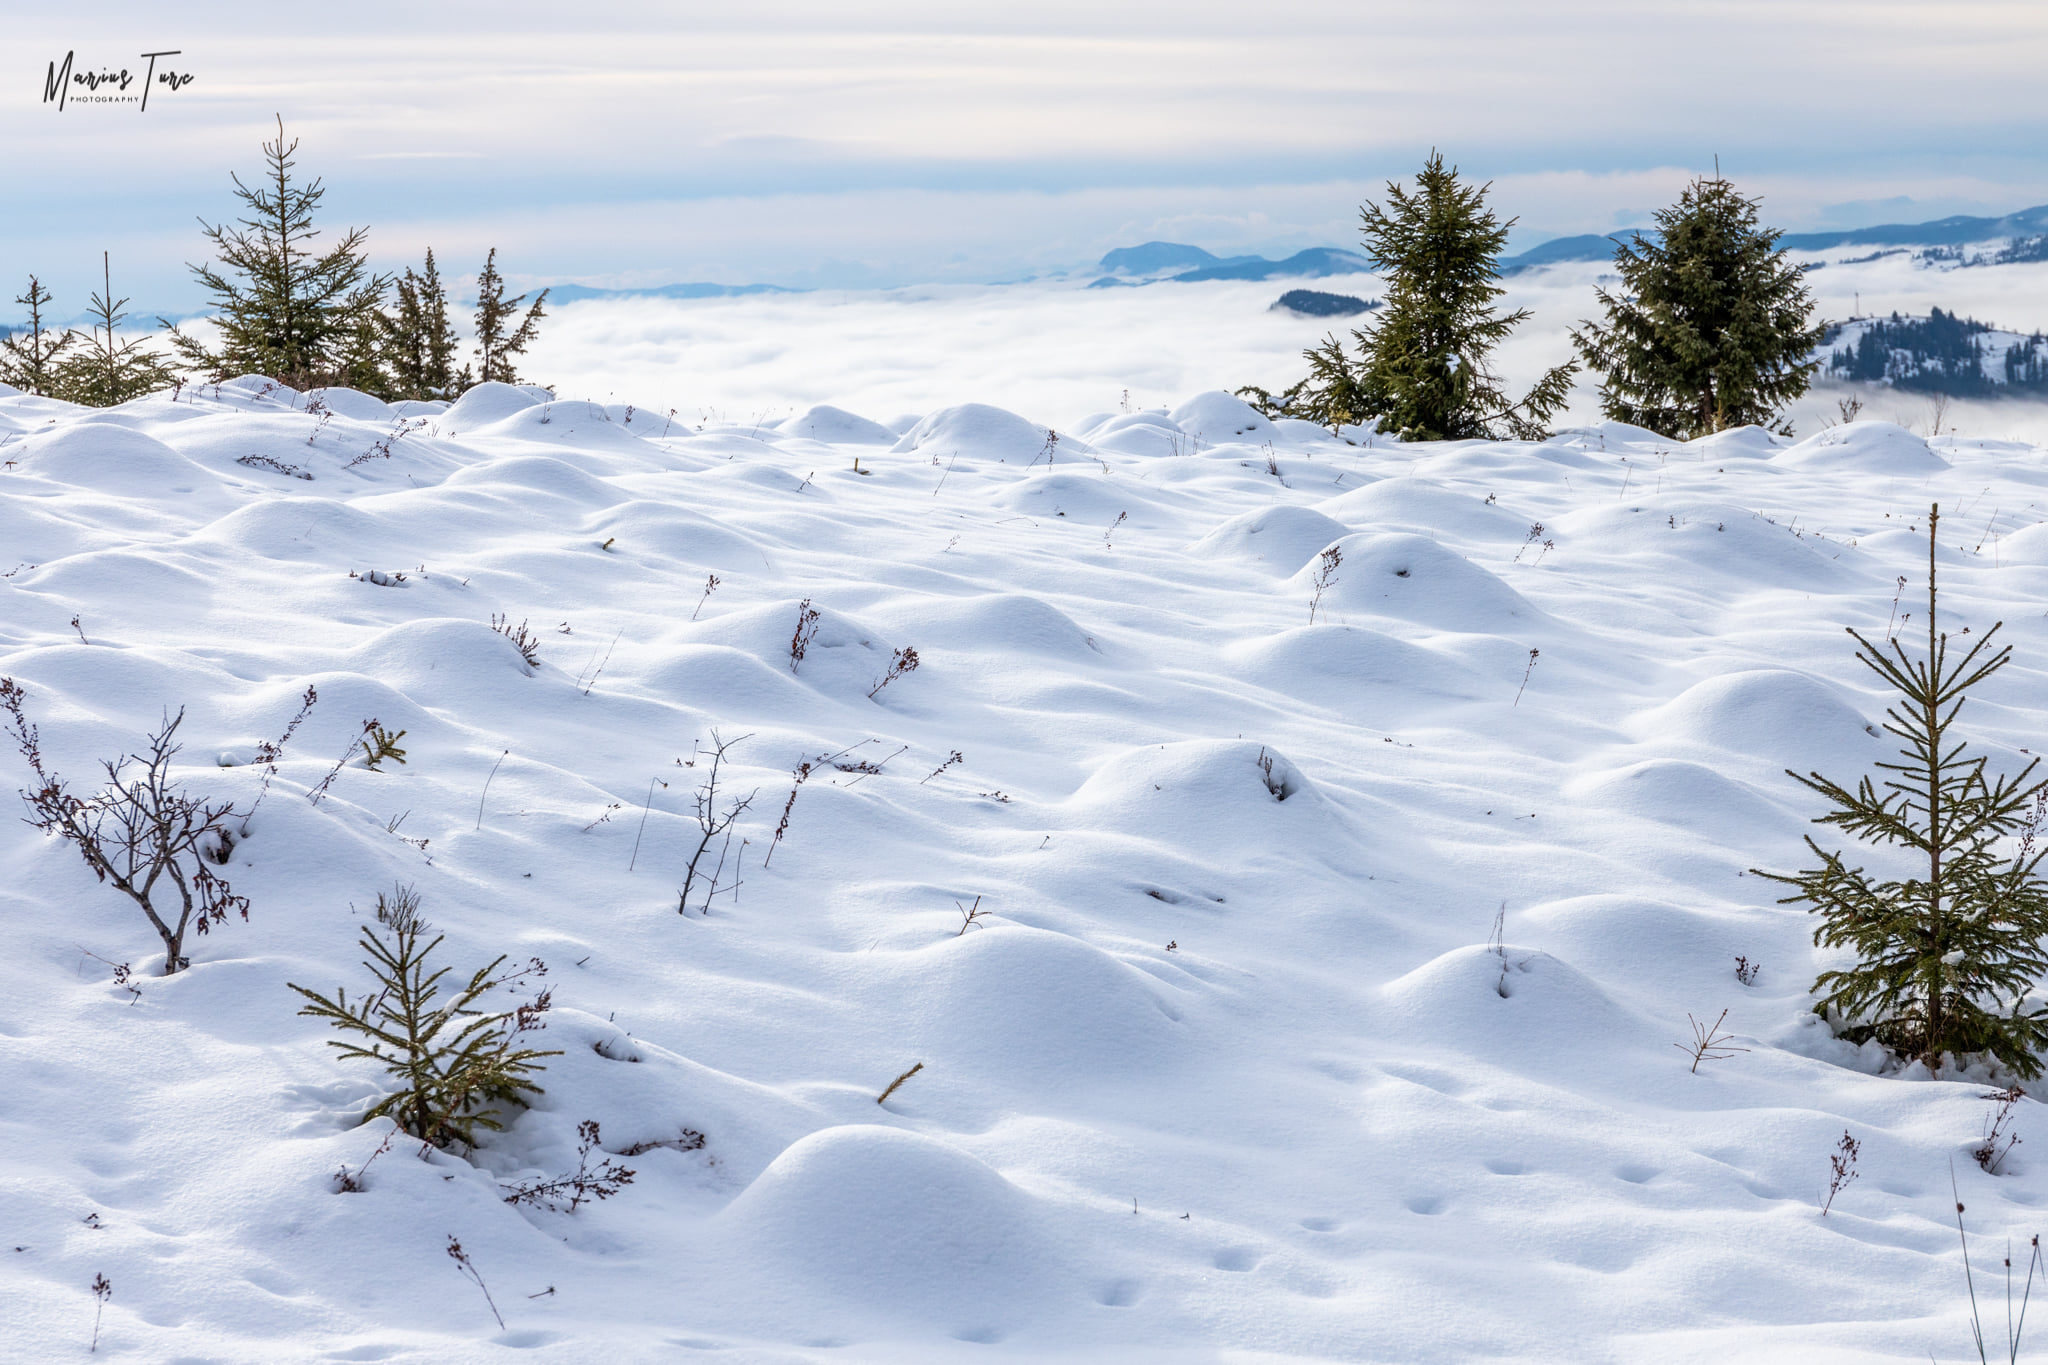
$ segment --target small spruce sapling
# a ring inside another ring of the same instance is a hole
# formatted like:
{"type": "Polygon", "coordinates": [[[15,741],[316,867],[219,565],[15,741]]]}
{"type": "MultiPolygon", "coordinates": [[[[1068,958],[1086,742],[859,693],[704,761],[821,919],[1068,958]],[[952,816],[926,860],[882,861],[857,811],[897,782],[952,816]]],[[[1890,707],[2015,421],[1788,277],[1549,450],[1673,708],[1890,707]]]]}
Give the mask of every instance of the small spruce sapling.
{"type": "Polygon", "coordinates": [[[365,766],[372,771],[381,771],[380,764],[386,761],[394,761],[402,765],[406,764],[406,750],[398,746],[397,741],[405,737],[408,731],[402,729],[395,733],[388,731],[374,718],[368,722],[366,736],[360,742],[365,755],[365,766]]]}
{"type": "Polygon", "coordinates": [[[0,381],[31,395],[61,398],[60,366],[65,352],[78,342],[80,336],[72,330],[54,331],[46,325],[43,314],[52,297],[36,276],[30,275],[27,292],[13,300],[26,309],[26,324],[20,333],[0,338],[0,381]]]}
{"type": "Polygon", "coordinates": [[[545,975],[545,965],[535,958],[527,968],[499,975],[504,954],[472,974],[465,985],[443,998],[441,981],[450,968],[431,966],[429,959],[444,939],[424,941],[431,928],[419,916],[419,896],[401,884],[390,897],[380,892],[375,919],[390,932],[390,941],[366,924],[359,942],[379,990],[352,1003],[340,987],[331,998],[289,982],[288,987],[309,1002],[298,1013],[327,1020],[336,1030],[366,1041],[329,1040],[344,1058],[377,1062],[398,1085],[364,1113],[362,1121],[388,1116],[411,1136],[436,1146],[475,1148],[477,1129],[503,1130],[498,1112],[544,1091],[530,1078],[544,1069],[541,1059],[562,1054],[522,1046],[523,1036],[542,1029],[551,994],[546,990],[511,1009],[493,1012],[475,1007],[487,993],[525,977],[545,975]]]}
{"type": "Polygon", "coordinates": [[[1993,648],[1997,623],[1956,660],[1938,624],[1935,566],[1938,505],[1930,510],[1927,655],[1916,660],[1892,637],[1887,652],[1850,628],[1859,660],[1902,695],[1886,712],[1885,729],[1903,742],[1900,762],[1877,764],[1887,775],[1881,785],[1865,775],[1853,791],[1816,773],[1787,775],[1831,800],[1835,809],[1815,819],[1869,843],[1904,847],[1922,875],[1878,881],[1806,838],[1821,865],[1795,874],[1756,873],[1795,888],[1780,904],[1804,904],[1820,917],[1815,944],[1854,951],[1854,964],[1819,974],[1816,1011],[1836,1022],[1839,1035],[1855,1043],[1872,1040],[1937,1072],[1947,1057],[1987,1052],[2021,1079],[2042,1075],[2038,1050],[2048,1042],[2048,1007],[2027,1008],[2027,997],[2048,970],[2048,884],[2041,879],[2035,812],[2048,780],[2030,782],[2038,757],[2016,776],[1988,776],[1985,757],[1968,758],[1951,729],[1967,695],[2010,660],[2010,648],[1993,648]],[[2016,846],[2010,857],[1999,852],[2008,839],[2016,846]]]}

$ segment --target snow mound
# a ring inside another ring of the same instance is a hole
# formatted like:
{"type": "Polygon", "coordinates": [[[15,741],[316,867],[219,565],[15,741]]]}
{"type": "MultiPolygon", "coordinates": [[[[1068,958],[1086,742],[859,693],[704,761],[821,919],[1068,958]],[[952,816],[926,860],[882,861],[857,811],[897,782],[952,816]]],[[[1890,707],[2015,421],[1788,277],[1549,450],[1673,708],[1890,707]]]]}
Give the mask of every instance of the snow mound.
{"type": "Polygon", "coordinates": [[[1587,774],[1564,782],[1562,792],[1572,800],[1680,828],[1695,836],[1742,848],[1756,848],[1758,841],[1787,832],[1787,813],[1749,788],[1700,763],[1669,759],[1654,759],[1587,774]]]}
{"type": "Polygon", "coordinates": [[[1393,476],[1318,503],[1318,508],[1355,526],[1404,529],[1476,540],[1500,541],[1524,539],[1530,521],[1465,491],[1454,490],[1429,479],[1393,476]]]}
{"type": "Polygon", "coordinates": [[[1107,527],[1116,521],[1118,513],[1145,505],[1151,499],[1128,484],[1104,480],[1098,471],[1095,475],[1042,471],[1007,486],[995,499],[997,505],[1037,517],[1058,518],[1093,527],[1107,527]]]}
{"type": "Polygon", "coordinates": [[[1336,709],[1364,708],[1357,713],[1383,722],[1391,716],[1478,696],[1478,678],[1466,664],[1434,650],[1361,627],[1320,624],[1298,627],[1233,643],[1223,653],[1241,676],[1260,685],[1336,709]]]}
{"type": "Polygon", "coordinates": [[[1073,1271],[1041,1222],[1034,1200],[993,1169],[956,1147],[923,1135],[878,1125],[856,1124],[825,1128],[790,1145],[719,1217],[715,1240],[722,1244],[721,1257],[756,1269],[763,1284],[795,1277],[811,1295],[827,1295],[875,1316],[895,1317],[967,1331],[1015,1328],[1073,1289],[1073,1271]]]}
{"type": "Polygon", "coordinates": [[[1280,850],[1341,829],[1342,817],[1305,775],[1283,754],[1249,740],[1195,740],[1124,750],[1099,766],[1065,803],[1074,824],[1140,835],[1154,840],[1193,841],[1223,863],[1238,858],[1267,862],[1280,850]],[[1270,776],[1260,765],[1270,760],[1270,776]]]}
{"type": "Polygon", "coordinates": [[[902,961],[902,997],[907,1013],[905,1041],[939,1073],[978,1078],[999,1075],[1050,1100],[1066,1087],[1112,1086],[1134,1075],[1159,1075],[1182,1060],[1182,1041],[1173,1015],[1152,979],[1104,951],[1069,935],[1029,927],[1002,925],[947,939],[902,961]]]}
{"type": "Polygon", "coordinates": [[[1825,430],[1775,455],[1776,464],[1808,470],[1853,472],[1905,476],[1931,474],[1951,468],[1950,462],[1934,452],[1926,441],[1892,422],[1864,420],[1825,430]]]}
{"type": "Polygon", "coordinates": [[[1803,673],[1773,668],[1723,673],[1695,683],[1671,701],[1633,717],[1627,728],[1642,741],[1689,746],[1717,754],[1731,751],[1767,760],[1775,768],[1832,771],[1843,781],[1868,762],[1877,743],[1866,727],[1872,724],[1834,690],[1803,673]]]}
{"type": "Polygon", "coordinates": [[[121,422],[89,418],[61,426],[34,437],[21,464],[30,474],[104,495],[146,500],[173,495],[217,492],[219,484],[212,473],[168,445],[121,422]]]}
{"type": "MultiPolygon", "coordinates": [[[[1367,613],[1449,631],[1496,633],[1526,628],[1542,616],[1533,605],[1494,574],[1424,536],[1402,533],[1350,535],[1337,542],[1342,555],[1335,582],[1322,596],[1322,610],[1340,617],[1348,613],[1367,613]]],[[[1311,598],[1319,565],[1311,562],[1296,572],[1287,587],[1305,603],[1311,598]]]]}
{"type": "Polygon", "coordinates": [[[1449,950],[1384,986],[1380,993],[1378,1014],[1388,1031],[1407,1040],[1455,1049],[1489,1062],[1547,1074],[1568,1071],[1573,1053],[1598,1036],[1609,1046],[1644,1043],[1647,1025],[1608,995],[1589,975],[1549,954],[1508,944],[1499,952],[1480,944],[1449,950]]]}
{"type": "MultiPolygon", "coordinates": [[[[1050,430],[1007,410],[983,404],[973,403],[941,409],[923,418],[891,447],[893,454],[927,449],[943,458],[958,454],[1023,465],[1044,459],[1050,430]]],[[[1077,437],[1060,434],[1054,457],[1069,450],[1076,454],[1087,454],[1089,447],[1077,437]]]]}
{"type": "Polygon", "coordinates": [[[1258,566],[1277,576],[1290,576],[1315,560],[1322,550],[1350,534],[1352,528],[1315,509],[1284,504],[1238,514],[1221,523],[1189,548],[1189,554],[1199,560],[1229,559],[1258,566]]]}
{"type": "Polygon", "coordinates": [[[1231,394],[1220,390],[1199,394],[1174,409],[1170,415],[1174,423],[1210,446],[1232,443],[1256,444],[1275,436],[1273,424],[1249,404],[1231,394]]]}
{"type": "Polygon", "coordinates": [[[474,386],[466,391],[440,415],[439,424],[444,431],[463,432],[494,423],[528,408],[550,401],[552,396],[545,390],[530,386],[517,386],[491,381],[474,386]]]}
{"type": "Polygon", "coordinates": [[[373,423],[390,421],[398,412],[383,400],[351,388],[335,387],[310,390],[306,395],[308,406],[316,399],[326,408],[340,417],[373,423]]]}
{"type": "Polygon", "coordinates": [[[1021,654],[1086,663],[1102,663],[1102,645],[1069,616],[1040,597],[1017,593],[991,593],[967,598],[915,599],[872,611],[876,621],[887,623],[898,637],[914,640],[920,650],[942,650],[949,654],[1021,654]]]}
{"type": "Polygon", "coordinates": [[[2042,522],[2021,529],[2000,539],[1996,545],[1997,562],[2039,566],[2048,566],[2048,522],[2042,522]]]}
{"type": "Polygon", "coordinates": [[[1193,441],[1179,425],[1163,414],[1150,412],[1118,414],[1085,430],[1088,441],[1097,448],[1141,456],[1179,456],[1193,453],[1193,441]]]}
{"type": "Polygon", "coordinates": [[[780,423],[777,429],[787,434],[830,444],[879,444],[894,445],[898,439],[898,434],[879,423],[830,405],[817,405],[780,423]]]}
{"type": "Polygon", "coordinates": [[[1760,426],[1752,424],[1733,428],[1695,439],[1682,447],[1686,453],[1704,461],[1721,461],[1735,459],[1772,459],[1784,449],[1786,443],[1760,426]]]}

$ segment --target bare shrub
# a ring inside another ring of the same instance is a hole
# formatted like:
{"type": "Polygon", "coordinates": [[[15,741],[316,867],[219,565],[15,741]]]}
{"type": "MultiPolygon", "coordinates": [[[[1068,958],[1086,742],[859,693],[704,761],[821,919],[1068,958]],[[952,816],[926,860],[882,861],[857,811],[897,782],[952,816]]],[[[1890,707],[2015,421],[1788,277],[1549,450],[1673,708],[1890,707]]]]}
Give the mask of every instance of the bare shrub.
{"type": "Polygon", "coordinates": [[[491,630],[504,636],[513,643],[528,667],[537,667],[540,660],[538,649],[538,636],[529,631],[527,622],[523,620],[516,628],[511,626],[508,616],[494,613],[491,619],[491,630]]]}
{"type": "Polygon", "coordinates": [[[1696,1074],[1698,1066],[1703,1060],[1723,1060],[1750,1049],[1728,1046],[1733,1035],[1720,1033],[1720,1027],[1729,1011],[1725,1008],[1710,1026],[1696,1019],[1688,1012],[1688,1018],[1694,1038],[1691,1043],[1678,1043],[1672,1044],[1692,1057],[1691,1073],[1696,1074]]]}
{"type": "Polygon", "coordinates": [[[1342,560],[1340,547],[1333,544],[1322,551],[1319,556],[1319,566],[1314,582],[1314,590],[1310,606],[1310,624],[1315,622],[1321,599],[1325,592],[1337,582],[1337,576],[1342,560]]]}
{"type": "Polygon", "coordinates": [[[703,913],[708,915],[711,899],[720,890],[720,880],[735,822],[750,806],[758,790],[739,800],[729,800],[721,810],[718,789],[721,769],[730,748],[752,736],[746,735],[731,741],[723,741],[714,729],[712,761],[706,780],[694,794],[694,814],[700,829],[700,842],[687,866],[685,886],[679,894],[677,913],[687,913],[692,891],[699,879],[701,861],[713,840],[724,836],[717,868],[708,875],[709,884],[703,899],[703,913]]]}
{"type": "Polygon", "coordinates": [[[890,683],[916,669],[921,662],[914,647],[905,647],[894,651],[891,663],[882,678],[876,681],[867,694],[870,700],[890,683]]]}
{"type": "Polygon", "coordinates": [[[92,1292],[97,1300],[93,1333],[89,1353],[96,1353],[98,1340],[100,1336],[104,1307],[111,1297],[112,1288],[111,1283],[103,1273],[97,1273],[91,1287],[92,1292]]]}
{"type": "Polygon", "coordinates": [[[691,620],[695,621],[712,593],[719,586],[721,581],[716,575],[708,575],[703,595],[693,613],[691,620]]]}
{"type": "Polygon", "coordinates": [[[1986,1122],[1983,1142],[1971,1154],[1986,1174],[1996,1175],[2004,1158],[2021,1140],[2017,1133],[2009,1132],[2015,1107],[2027,1096],[2017,1085],[2002,1090],[1984,1093],[1978,1098],[1998,1106],[1986,1122]]]}
{"type": "Polygon", "coordinates": [[[450,1234],[446,1250],[448,1255],[457,1263],[460,1273],[478,1287],[483,1294],[501,1330],[505,1330],[505,1323],[480,1273],[455,1236],[450,1234]]]}
{"type": "Polygon", "coordinates": [[[1843,1135],[1829,1159],[1831,1175],[1828,1193],[1821,1212],[1823,1216],[1827,1214],[1835,1197],[1858,1177],[1856,1165],[1860,1152],[1860,1143],[1845,1130],[1843,1135]]]}
{"type": "Polygon", "coordinates": [[[514,1206],[525,1204],[573,1214],[584,1203],[608,1199],[632,1182],[637,1172],[616,1164],[607,1153],[593,1169],[589,1159],[593,1151],[601,1150],[599,1124],[592,1119],[579,1124],[578,1168],[575,1172],[557,1177],[536,1179],[505,1187],[504,1202],[514,1206]]]}
{"type": "Polygon", "coordinates": [[[802,761],[792,770],[793,784],[771,842],[770,850],[764,859],[764,868],[772,862],[773,853],[782,840],[789,825],[794,804],[799,790],[816,769],[811,761],[802,761]]]}
{"type": "Polygon", "coordinates": [[[797,672],[818,627],[820,613],[810,606],[811,599],[805,598],[799,605],[797,621],[790,645],[790,664],[793,674],[797,672]]]}
{"type": "Polygon", "coordinates": [[[190,965],[183,950],[188,930],[204,934],[237,911],[246,922],[250,903],[207,865],[224,863],[233,844],[229,823],[238,813],[232,803],[213,803],[191,797],[169,775],[170,762],[182,747],[173,739],[185,713],[167,717],[148,738],[146,752],[102,762],[106,785],[86,797],[75,794],[46,765],[40,752],[38,729],[24,717],[25,690],[13,678],[0,678],[0,708],[7,712],[9,733],[37,779],[37,790],[21,792],[33,827],[71,843],[101,883],[110,883],[138,906],[163,941],[166,977],[190,965]],[[131,763],[142,765],[139,775],[129,777],[131,763]]]}
{"type": "Polygon", "coordinates": [[[963,906],[956,900],[956,907],[961,911],[963,918],[960,929],[956,933],[956,937],[964,936],[969,928],[978,927],[981,919],[992,912],[981,908],[982,896],[977,895],[972,906],[963,906]]]}

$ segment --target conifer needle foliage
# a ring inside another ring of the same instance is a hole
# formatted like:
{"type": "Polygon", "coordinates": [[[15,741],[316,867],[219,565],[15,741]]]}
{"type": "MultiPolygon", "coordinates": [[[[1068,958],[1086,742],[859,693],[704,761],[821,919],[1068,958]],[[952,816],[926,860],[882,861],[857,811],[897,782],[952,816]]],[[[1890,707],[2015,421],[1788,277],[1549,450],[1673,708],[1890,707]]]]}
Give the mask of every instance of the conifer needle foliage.
{"type": "Polygon", "coordinates": [[[1604,415],[1678,439],[1690,439],[1744,424],[1770,425],[1785,405],[1805,392],[1820,361],[1807,359],[1826,330],[1812,321],[1813,300],[1801,272],[1775,244],[1780,232],[1758,227],[1757,200],[1743,196],[1719,174],[1691,182],[1676,205],[1656,212],[1659,238],[1636,237],[1617,246],[1613,262],[1624,287],[1620,296],[1596,290],[1607,316],[1604,325],[1587,321],[1573,335],[1587,366],[1606,375],[1601,391],[1604,415]]]}
{"type": "Polygon", "coordinates": [[[379,990],[352,1003],[340,987],[331,998],[288,982],[308,1003],[298,1013],[328,1020],[337,1030],[365,1041],[329,1040],[343,1057],[378,1062],[399,1086],[364,1113],[364,1121],[388,1116],[413,1137],[445,1147],[457,1142],[474,1148],[476,1128],[503,1130],[496,1111],[543,1090],[529,1078],[543,1069],[539,1059],[562,1054],[520,1046],[522,1035],[540,1030],[551,999],[547,990],[510,1010],[491,1012],[474,1007],[489,991],[520,978],[546,972],[537,959],[526,969],[498,976],[504,955],[472,974],[466,984],[443,999],[441,983],[450,968],[430,967],[429,960],[442,941],[419,916],[419,896],[401,885],[389,899],[380,892],[376,919],[390,931],[390,941],[366,924],[359,942],[379,990]]]}
{"type": "Polygon", "coordinates": [[[1993,648],[1996,624],[1956,657],[1938,626],[1935,572],[1936,506],[1929,515],[1928,652],[1916,660],[1893,637],[1883,649],[1852,629],[1858,659],[1901,695],[1886,712],[1885,730],[1903,741],[1900,762],[1879,762],[1884,777],[1864,776],[1852,790],[1818,774],[1787,773],[1834,804],[1816,823],[1831,825],[1863,843],[1907,849],[1917,875],[1879,881],[1806,838],[1821,865],[1792,875],[1758,873],[1797,889],[1781,904],[1805,904],[1822,918],[1813,938],[1819,946],[1851,949],[1858,960],[1849,968],[1822,972],[1815,984],[1819,1010],[1840,1020],[1839,1035],[1856,1042],[1872,1040],[1938,1071],[1945,1055],[1988,1053],[2022,1079],[2042,1074],[2038,1050],[2048,1042],[2048,1007],[2027,1008],[2027,997],[2048,970],[2040,939],[2048,933],[2048,886],[2037,873],[2047,850],[2035,848],[2048,780],[2030,781],[2039,758],[2016,776],[1989,776],[1984,756],[1969,758],[1951,730],[1967,695],[2010,661],[2010,647],[1993,648]]]}
{"type": "Polygon", "coordinates": [[[1364,245],[1385,279],[1386,306],[1353,336],[1355,347],[1349,354],[1334,335],[1305,354],[1311,374],[1276,398],[1257,389],[1239,390],[1270,416],[1287,415],[1334,427],[1377,419],[1381,430],[1396,433],[1404,440],[1543,439],[1549,418],[1565,404],[1577,365],[1570,362],[1551,369],[1521,400],[1509,400],[1489,356],[1530,313],[1525,309],[1503,315],[1494,306],[1502,292],[1496,265],[1514,221],[1501,222],[1485,203],[1489,186],[1467,184],[1433,151],[1411,190],[1389,181],[1387,206],[1362,206],[1364,245]]]}
{"type": "Polygon", "coordinates": [[[326,250],[315,250],[315,217],[325,191],[319,178],[302,185],[293,177],[298,140],[287,140],[280,118],[277,140],[262,143],[267,170],[253,189],[234,176],[235,191],[247,215],[234,223],[201,224],[218,260],[190,268],[217,308],[218,348],[213,350],[172,327],[172,339],[184,361],[194,370],[219,378],[245,373],[265,374],[300,390],[335,382],[371,391],[384,386],[375,350],[378,304],[390,280],[370,270],[364,246],[368,229],[351,228],[326,250]]]}

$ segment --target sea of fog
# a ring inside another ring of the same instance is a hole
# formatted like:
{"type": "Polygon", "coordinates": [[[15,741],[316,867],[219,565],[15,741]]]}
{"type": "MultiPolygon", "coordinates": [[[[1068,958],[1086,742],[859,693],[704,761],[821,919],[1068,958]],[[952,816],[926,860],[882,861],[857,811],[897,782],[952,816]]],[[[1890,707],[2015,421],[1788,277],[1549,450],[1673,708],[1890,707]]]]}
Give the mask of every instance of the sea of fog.
{"type": "MultiPolygon", "coordinates": [[[[551,311],[524,370],[565,397],[638,404],[690,425],[771,422],[828,402],[885,422],[971,397],[1058,427],[1104,411],[1174,405],[1193,393],[1256,384],[1276,391],[1302,375],[1301,350],[1355,320],[1303,318],[1272,307],[1279,294],[1297,286],[1378,298],[1378,280],[1363,275],[1306,281],[1213,282],[1091,289],[1080,280],[985,286],[937,285],[886,291],[829,291],[692,300],[635,297],[575,302],[551,311]]],[[[2048,264],[1933,271],[1897,256],[1852,264],[1830,261],[1809,277],[1823,317],[1894,311],[1923,314],[1935,305],[2027,332],[2048,324],[2048,264]]],[[[1531,317],[1498,355],[1499,368],[1517,388],[1571,355],[1570,330],[1599,311],[1595,292],[1610,269],[1602,262],[1548,268],[1507,279],[1504,307],[1530,309],[1531,317]]],[[[1950,403],[1942,429],[1989,437],[2048,439],[2048,403],[1950,403]]],[[[1863,414],[1926,430],[1933,415],[1924,397],[1865,390],[1863,414]]],[[[1802,436],[1833,419],[1846,389],[1823,385],[1794,407],[1791,417],[1802,436]]],[[[1599,401],[1595,382],[1582,378],[1565,423],[1595,420],[1599,401]]]]}

